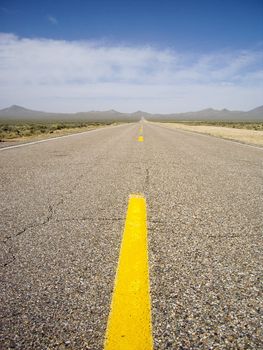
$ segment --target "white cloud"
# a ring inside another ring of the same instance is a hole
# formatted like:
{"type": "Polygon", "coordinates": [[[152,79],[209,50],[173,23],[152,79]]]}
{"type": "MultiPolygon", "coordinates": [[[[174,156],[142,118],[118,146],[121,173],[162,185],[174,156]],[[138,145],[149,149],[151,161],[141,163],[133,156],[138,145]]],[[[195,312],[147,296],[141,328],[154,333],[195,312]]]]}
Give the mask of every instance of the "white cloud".
{"type": "Polygon", "coordinates": [[[172,112],[194,110],[207,107],[238,109],[249,109],[261,104],[263,94],[262,71],[263,52],[250,50],[211,53],[201,55],[158,49],[148,46],[141,47],[123,46],[111,46],[93,42],[19,38],[15,35],[1,33],[0,38],[0,106],[5,107],[11,104],[20,104],[27,107],[53,111],[63,111],[67,112],[96,109],[100,110],[113,108],[123,111],[132,111],[140,109],[152,112],[172,112]]]}
{"type": "Polygon", "coordinates": [[[57,23],[58,25],[58,21],[57,18],[51,15],[48,15],[47,18],[49,22],[56,25],[57,23]]]}

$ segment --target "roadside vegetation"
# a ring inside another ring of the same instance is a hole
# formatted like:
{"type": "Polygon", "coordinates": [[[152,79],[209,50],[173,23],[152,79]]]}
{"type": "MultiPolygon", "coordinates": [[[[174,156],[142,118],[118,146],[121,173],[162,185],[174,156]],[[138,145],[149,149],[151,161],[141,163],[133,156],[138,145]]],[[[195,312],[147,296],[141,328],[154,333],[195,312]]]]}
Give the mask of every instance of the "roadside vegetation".
{"type": "Polygon", "coordinates": [[[96,122],[92,123],[82,122],[41,122],[15,123],[0,122],[0,142],[22,138],[26,138],[37,137],[41,135],[54,134],[60,134],[70,132],[75,132],[106,125],[112,123],[102,123],[96,122]]]}
{"type": "Polygon", "coordinates": [[[205,125],[209,126],[228,127],[228,128],[243,129],[254,130],[263,131],[263,122],[237,122],[219,121],[178,121],[174,122],[177,123],[194,126],[205,126],[205,125]]]}

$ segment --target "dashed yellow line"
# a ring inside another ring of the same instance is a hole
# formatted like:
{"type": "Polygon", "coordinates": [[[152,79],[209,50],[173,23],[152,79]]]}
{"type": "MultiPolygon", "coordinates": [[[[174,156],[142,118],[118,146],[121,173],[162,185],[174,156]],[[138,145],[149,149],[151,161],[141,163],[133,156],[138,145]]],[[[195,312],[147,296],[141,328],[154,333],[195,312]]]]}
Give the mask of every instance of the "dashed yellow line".
{"type": "Polygon", "coordinates": [[[119,261],[115,281],[115,285],[112,300],[111,308],[109,316],[104,346],[104,350],[152,350],[153,348],[151,325],[151,310],[149,280],[148,255],[147,240],[147,225],[146,202],[144,197],[140,195],[130,195],[125,225],[121,247],[119,261]]]}
{"type": "Polygon", "coordinates": [[[144,141],[144,137],[143,136],[139,136],[138,138],[138,142],[143,142],[144,141]]]}

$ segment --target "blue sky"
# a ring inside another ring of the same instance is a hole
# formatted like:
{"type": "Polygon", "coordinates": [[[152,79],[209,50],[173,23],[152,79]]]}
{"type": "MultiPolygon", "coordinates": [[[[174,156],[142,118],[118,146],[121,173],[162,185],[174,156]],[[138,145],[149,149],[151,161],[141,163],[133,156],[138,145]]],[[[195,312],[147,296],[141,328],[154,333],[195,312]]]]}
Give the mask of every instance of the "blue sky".
{"type": "Polygon", "coordinates": [[[101,1],[77,0],[73,1],[39,0],[32,1],[0,0],[0,108],[14,103],[33,108],[66,112],[96,109],[100,110],[113,108],[123,111],[133,111],[140,109],[152,112],[173,112],[195,110],[208,107],[236,109],[250,109],[263,103],[263,0],[211,0],[109,1],[101,1]]]}

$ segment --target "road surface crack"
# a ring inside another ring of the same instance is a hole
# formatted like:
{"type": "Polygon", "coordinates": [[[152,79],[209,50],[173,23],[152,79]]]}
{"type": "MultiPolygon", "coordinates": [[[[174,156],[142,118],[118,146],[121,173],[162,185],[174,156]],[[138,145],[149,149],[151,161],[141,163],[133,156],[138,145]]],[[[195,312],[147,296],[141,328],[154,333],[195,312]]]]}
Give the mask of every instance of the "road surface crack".
{"type": "MultiPolygon", "coordinates": [[[[6,236],[2,242],[6,247],[9,243],[11,245],[11,242],[16,238],[22,235],[28,231],[28,230],[37,228],[43,226],[44,226],[50,222],[54,217],[57,208],[63,204],[66,199],[66,197],[72,194],[78,185],[80,180],[84,175],[80,175],[76,180],[76,182],[69,191],[62,195],[61,195],[59,200],[53,205],[49,204],[48,206],[47,215],[39,222],[33,222],[27,225],[12,235],[10,235],[6,236]]],[[[11,246],[10,246],[8,251],[7,256],[11,256],[11,259],[7,259],[9,260],[2,264],[5,267],[9,265],[15,261],[16,259],[15,255],[11,252],[11,250],[12,246],[11,246]]]]}
{"type": "Polygon", "coordinates": [[[102,221],[106,222],[123,221],[124,219],[125,218],[120,218],[116,217],[108,218],[98,217],[100,218],[90,217],[81,217],[79,218],[64,218],[55,220],[56,223],[66,222],[83,221],[91,221],[95,222],[98,221],[98,222],[102,221]]]}
{"type": "Polygon", "coordinates": [[[7,254],[10,258],[9,260],[4,263],[3,262],[3,267],[6,267],[14,262],[15,260],[16,259],[14,254],[10,252],[11,248],[7,254]]]}
{"type": "Polygon", "coordinates": [[[147,193],[149,188],[150,183],[150,179],[149,168],[146,168],[145,171],[145,176],[143,188],[144,193],[147,193]]]}

